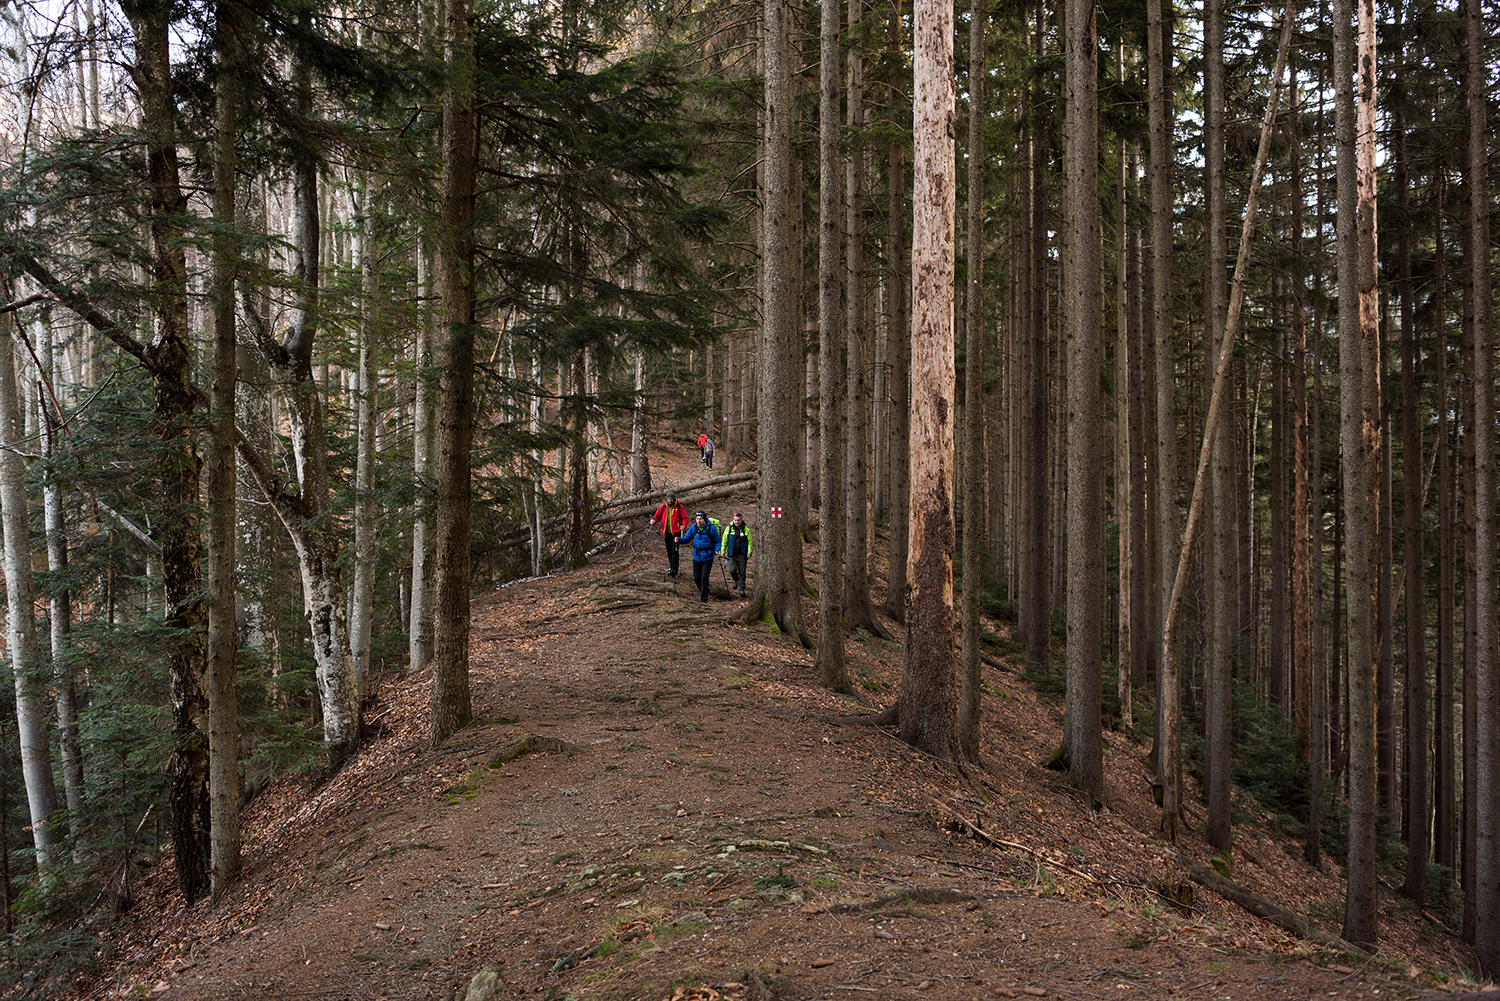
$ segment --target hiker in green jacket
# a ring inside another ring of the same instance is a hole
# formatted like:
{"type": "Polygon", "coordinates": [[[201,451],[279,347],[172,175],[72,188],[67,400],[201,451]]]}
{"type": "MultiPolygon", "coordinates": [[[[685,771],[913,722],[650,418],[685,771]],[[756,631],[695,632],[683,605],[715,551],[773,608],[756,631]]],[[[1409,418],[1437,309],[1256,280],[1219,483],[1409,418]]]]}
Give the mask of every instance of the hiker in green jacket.
{"type": "Polygon", "coordinates": [[[746,597],[747,566],[752,550],[752,540],[750,530],[740,512],[735,512],[728,527],[723,531],[720,552],[722,557],[728,565],[734,589],[742,597],[746,597]]]}

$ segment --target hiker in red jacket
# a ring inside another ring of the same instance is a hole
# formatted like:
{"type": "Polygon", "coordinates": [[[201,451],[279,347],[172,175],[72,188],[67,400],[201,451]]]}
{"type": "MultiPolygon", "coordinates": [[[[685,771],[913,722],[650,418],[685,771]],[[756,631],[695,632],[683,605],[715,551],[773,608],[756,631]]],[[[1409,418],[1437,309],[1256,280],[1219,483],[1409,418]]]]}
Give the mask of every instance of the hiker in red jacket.
{"type": "Polygon", "coordinates": [[[670,576],[675,578],[679,571],[679,557],[678,546],[679,534],[688,526],[689,522],[684,505],[678,501],[675,494],[669,494],[665,502],[657,508],[647,528],[654,528],[660,522],[667,554],[670,576]]]}
{"type": "Polygon", "coordinates": [[[704,460],[705,449],[709,439],[705,431],[699,435],[697,443],[700,450],[700,461],[704,460]]]}

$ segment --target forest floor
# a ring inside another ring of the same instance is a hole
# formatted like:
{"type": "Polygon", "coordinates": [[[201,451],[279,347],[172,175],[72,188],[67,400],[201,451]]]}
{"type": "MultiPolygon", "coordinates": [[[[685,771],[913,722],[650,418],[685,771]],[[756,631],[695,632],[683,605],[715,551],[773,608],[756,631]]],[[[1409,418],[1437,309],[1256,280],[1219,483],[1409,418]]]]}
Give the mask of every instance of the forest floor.
{"type": "MultiPolygon", "coordinates": [[[[1107,809],[1094,811],[1044,762],[1061,741],[1062,706],[1023,681],[1019,655],[986,670],[982,766],[959,772],[910,749],[885,731],[841,720],[868,707],[817,687],[810,653],[766,628],[734,621],[744,605],[716,574],[712,603],[699,604],[688,573],[669,579],[659,540],[636,531],[581,571],[519,582],[474,597],[470,684],[477,722],[435,750],[426,747],[430,673],[383,682],[365,710],[372,733],[359,755],[334,776],[286,776],[253,801],[245,814],[244,876],[224,899],[184,908],[173,881],[169,847],[135,886],[136,905],[113,927],[97,971],[76,984],[70,998],[460,999],[481,968],[498,971],[496,999],[817,999],[1178,998],[1402,998],[1476,988],[1470,951],[1383,887],[1380,955],[1369,957],[1301,940],[1190,881],[1179,855],[1158,836],[1145,745],[1118,731],[1106,734],[1107,809]]],[[[1344,887],[1337,863],[1308,868],[1297,844],[1251,801],[1237,802],[1232,878],[1337,935],[1344,887]]],[[[870,706],[889,705],[901,677],[900,643],[860,633],[847,644],[852,670],[870,706]]],[[[667,449],[654,467],[658,486],[702,478],[693,449],[667,449]]],[[[1210,861],[1194,789],[1183,855],[1210,861]]],[[[753,489],[711,508],[725,523],[737,504],[753,524],[753,489]]],[[[815,587],[817,558],[809,546],[805,563],[815,587]]],[[[814,636],[816,600],[803,604],[814,636]]]]}

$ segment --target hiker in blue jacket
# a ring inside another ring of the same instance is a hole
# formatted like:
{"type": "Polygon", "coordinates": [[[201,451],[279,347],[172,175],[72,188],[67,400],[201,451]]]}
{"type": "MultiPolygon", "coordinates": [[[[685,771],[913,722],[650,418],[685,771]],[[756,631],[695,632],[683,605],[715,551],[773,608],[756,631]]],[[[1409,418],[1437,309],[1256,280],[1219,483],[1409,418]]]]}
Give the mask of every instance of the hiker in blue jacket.
{"type": "Polygon", "coordinates": [[[708,603],[714,556],[719,548],[720,538],[718,526],[710,520],[705,512],[697,511],[694,517],[694,522],[684,531],[679,540],[681,544],[691,543],[693,559],[693,580],[699,591],[701,603],[708,603]]]}

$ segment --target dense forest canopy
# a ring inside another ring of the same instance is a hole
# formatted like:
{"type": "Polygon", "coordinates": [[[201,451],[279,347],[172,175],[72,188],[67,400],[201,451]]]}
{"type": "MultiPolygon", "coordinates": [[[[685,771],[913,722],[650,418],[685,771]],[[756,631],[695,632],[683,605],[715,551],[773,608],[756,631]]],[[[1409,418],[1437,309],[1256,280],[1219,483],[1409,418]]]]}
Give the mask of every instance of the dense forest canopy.
{"type": "Polygon", "coordinates": [[[1182,8],[1166,3],[712,3],[653,5],[414,0],[364,4],[54,0],[5,4],[0,131],[0,463],[9,676],[0,785],[7,969],[18,979],[50,977],[59,948],[128,904],[129,873],[167,841],[187,900],[220,892],[238,873],[240,803],[285,768],[334,769],[360,750],[363,699],[384,678],[432,670],[434,745],[468,722],[467,599],[477,588],[572,567],[644,522],[671,484],[652,480],[651,442],[714,437],[723,473],[757,477],[756,577],[742,616],[816,649],[821,684],[847,692],[846,634],[904,632],[907,663],[899,698],[875,719],[941,759],[975,757],[982,615],[1007,624],[1038,680],[1067,692],[1061,768],[1095,802],[1106,728],[1154,742],[1163,833],[1233,849],[1232,785],[1258,796],[1303,837],[1309,862],[1336,855],[1349,870],[1343,935],[1360,946],[1379,941],[1373,898],[1381,875],[1472,943],[1480,970],[1500,972],[1500,675],[1497,669],[1493,287],[1494,12],[1477,0],[1182,8]],[[819,545],[818,629],[804,626],[803,537],[819,545]],[[1207,828],[1184,826],[1183,770],[1203,780],[1207,828]],[[890,534],[886,593],[876,594],[875,533],[890,534]]]}

